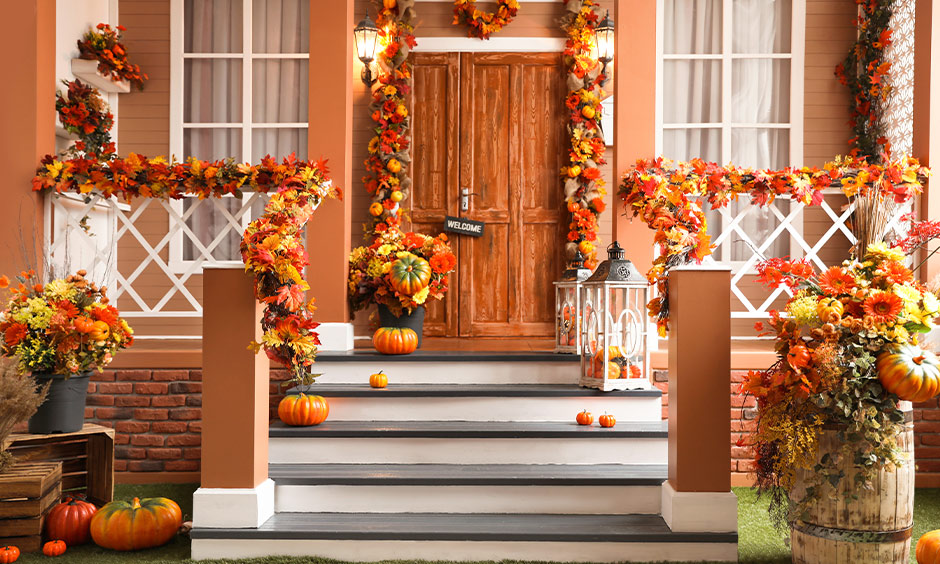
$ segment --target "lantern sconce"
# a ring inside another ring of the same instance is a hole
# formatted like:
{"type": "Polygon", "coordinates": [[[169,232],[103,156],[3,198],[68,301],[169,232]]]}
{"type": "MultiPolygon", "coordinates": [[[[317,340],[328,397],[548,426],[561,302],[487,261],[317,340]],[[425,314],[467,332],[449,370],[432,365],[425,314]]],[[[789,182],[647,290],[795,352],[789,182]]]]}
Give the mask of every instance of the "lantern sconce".
{"type": "Polygon", "coordinates": [[[594,30],[595,38],[595,44],[597,48],[598,61],[603,64],[602,71],[605,84],[607,81],[607,65],[613,61],[615,44],[614,22],[610,19],[608,10],[605,16],[597,25],[594,30]]]}
{"type": "Polygon", "coordinates": [[[361,79],[363,83],[370,87],[375,81],[372,70],[372,65],[375,59],[375,55],[378,38],[378,27],[371,19],[367,13],[364,19],[360,21],[354,29],[354,39],[358,58],[364,64],[361,74],[361,79]]]}
{"type": "Polygon", "coordinates": [[[591,275],[591,271],[584,267],[584,256],[576,249],[574,257],[569,263],[560,280],[553,283],[556,291],[555,334],[555,352],[576,354],[580,349],[580,326],[583,313],[580,300],[581,294],[581,283],[591,275]]]}

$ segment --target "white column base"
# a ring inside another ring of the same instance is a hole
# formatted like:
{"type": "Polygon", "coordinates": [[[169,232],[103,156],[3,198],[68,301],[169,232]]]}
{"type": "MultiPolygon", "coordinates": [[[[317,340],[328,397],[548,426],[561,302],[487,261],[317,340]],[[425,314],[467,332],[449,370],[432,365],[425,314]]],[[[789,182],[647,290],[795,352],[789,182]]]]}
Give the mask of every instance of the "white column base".
{"type": "Polygon", "coordinates": [[[255,488],[198,488],[194,494],[193,503],[194,507],[193,526],[197,528],[257,528],[274,515],[274,481],[267,479],[255,488]]]}
{"type": "Polygon", "coordinates": [[[354,339],[353,326],[351,323],[331,322],[326,322],[319,325],[315,331],[318,333],[321,344],[318,348],[323,351],[346,351],[353,350],[354,346],[354,339]]]}
{"type": "Polygon", "coordinates": [[[676,492],[667,480],[662,487],[662,506],[661,513],[664,520],[673,532],[713,532],[718,533],[737,532],[737,499],[733,492],[676,492]]]}

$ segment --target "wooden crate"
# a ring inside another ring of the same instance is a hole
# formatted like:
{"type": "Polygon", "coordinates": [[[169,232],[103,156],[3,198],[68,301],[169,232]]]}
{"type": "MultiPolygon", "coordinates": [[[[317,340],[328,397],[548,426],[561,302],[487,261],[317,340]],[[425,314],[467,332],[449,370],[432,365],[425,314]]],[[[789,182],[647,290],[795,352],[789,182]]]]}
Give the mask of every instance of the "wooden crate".
{"type": "Polygon", "coordinates": [[[92,424],[85,424],[82,430],[72,433],[43,435],[25,434],[12,434],[7,442],[7,450],[20,462],[36,462],[57,461],[62,463],[62,492],[67,493],[75,493],[85,495],[89,501],[100,506],[113,500],[114,429],[92,424]]]}
{"type": "Polygon", "coordinates": [[[58,503],[62,490],[62,462],[19,462],[10,469],[0,475],[0,546],[14,545],[24,552],[38,551],[41,545],[45,515],[58,503]]]}

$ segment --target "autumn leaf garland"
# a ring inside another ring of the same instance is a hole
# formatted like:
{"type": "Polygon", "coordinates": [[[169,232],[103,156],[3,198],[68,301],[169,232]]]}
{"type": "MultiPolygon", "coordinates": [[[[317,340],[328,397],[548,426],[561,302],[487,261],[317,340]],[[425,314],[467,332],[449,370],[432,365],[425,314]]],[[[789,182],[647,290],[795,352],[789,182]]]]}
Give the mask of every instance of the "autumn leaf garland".
{"type": "Polygon", "coordinates": [[[454,16],[453,25],[464,24],[468,26],[468,37],[486,40],[493,34],[498,32],[512,21],[517,14],[519,9],[518,0],[498,0],[497,10],[493,12],[484,12],[476,8],[477,0],[454,0],[454,16]]]}

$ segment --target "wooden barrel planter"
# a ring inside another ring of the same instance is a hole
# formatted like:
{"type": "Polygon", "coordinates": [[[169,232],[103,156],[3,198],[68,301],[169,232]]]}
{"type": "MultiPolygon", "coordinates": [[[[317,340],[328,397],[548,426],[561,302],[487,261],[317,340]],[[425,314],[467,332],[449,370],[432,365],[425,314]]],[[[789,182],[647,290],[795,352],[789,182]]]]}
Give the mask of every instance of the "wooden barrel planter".
{"type": "MultiPolygon", "coordinates": [[[[915,471],[914,465],[912,408],[910,402],[902,402],[901,408],[905,415],[905,423],[897,442],[903,453],[903,462],[894,470],[882,469],[873,481],[871,489],[856,488],[854,484],[855,467],[851,460],[843,464],[845,475],[835,490],[829,485],[825,486],[820,500],[811,506],[806,520],[796,522],[791,531],[792,560],[794,564],[907,564],[910,557],[915,471]]],[[[819,456],[839,452],[841,445],[835,430],[824,430],[819,445],[819,456]]],[[[809,473],[798,474],[794,494],[802,495],[805,490],[801,480],[809,473]]]]}

